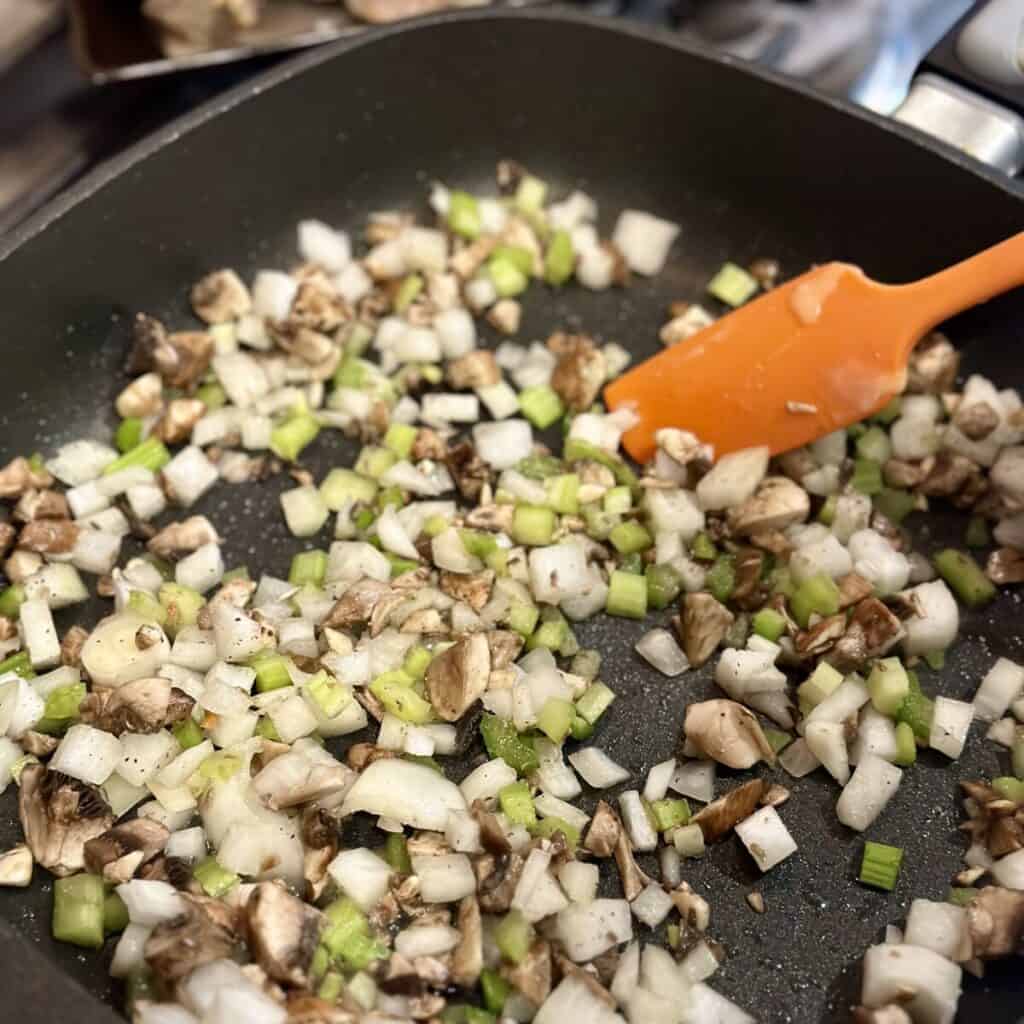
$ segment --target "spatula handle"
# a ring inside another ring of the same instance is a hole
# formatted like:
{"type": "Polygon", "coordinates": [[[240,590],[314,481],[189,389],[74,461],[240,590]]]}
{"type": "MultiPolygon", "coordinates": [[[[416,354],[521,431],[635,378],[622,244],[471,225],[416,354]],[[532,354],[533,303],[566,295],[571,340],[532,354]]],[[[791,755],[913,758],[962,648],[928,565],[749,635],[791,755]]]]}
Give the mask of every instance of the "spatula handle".
{"type": "Polygon", "coordinates": [[[1024,284],[1024,231],[967,259],[929,277],[897,289],[903,299],[911,298],[910,310],[922,333],[951,316],[1024,284]]]}

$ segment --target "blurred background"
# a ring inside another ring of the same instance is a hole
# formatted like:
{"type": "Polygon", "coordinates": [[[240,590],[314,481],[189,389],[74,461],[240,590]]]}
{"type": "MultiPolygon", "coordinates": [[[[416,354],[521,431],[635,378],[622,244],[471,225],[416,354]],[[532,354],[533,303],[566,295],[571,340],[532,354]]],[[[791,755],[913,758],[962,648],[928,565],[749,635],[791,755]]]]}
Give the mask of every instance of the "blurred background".
{"type": "MultiPolygon", "coordinates": [[[[450,0],[33,0],[0,0],[0,235],[92,167],[165,122],[281,60],[296,49],[365,30],[368,24],[392,21],[451,5],[450,0]]],[[[759,62],[809,82],[829,94],[845,96],[880,112],[892,112],[904,97],[917,62],[972,5],[971,0],[576,0],[573,5],[603,16],[638,20],[672,29],[703,45],[759,62]]],[[[547,0],[491,0],[497,3],[535,3],[547,0]]]]}

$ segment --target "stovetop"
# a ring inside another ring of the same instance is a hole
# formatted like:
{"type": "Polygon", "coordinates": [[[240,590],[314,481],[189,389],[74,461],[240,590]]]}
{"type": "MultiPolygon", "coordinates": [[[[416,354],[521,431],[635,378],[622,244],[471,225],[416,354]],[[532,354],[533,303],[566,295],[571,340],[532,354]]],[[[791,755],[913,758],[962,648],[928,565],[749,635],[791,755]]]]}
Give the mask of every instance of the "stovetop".
{"type": "MultiPolygon", "coordinates": [[[[0,20],[34,5],[39,9],[38,25],[27,25],[15,52],[4,61],[4,40],[0,37],[0,235],[87,170],[173,118],[281,60],[287,55],[264,56],[236,63],[147,79],[91,86],[75,66],[57,0],[0,0],[0,20]]],[[[846,96],[882,112],[894,109],[902,99],[917,61],[967,8],[972,0],[582,0],[574,5],[600,15],[634,19],[671,28],[704,45],[762,63],[807,80],[829,94],[846,96]]]]}

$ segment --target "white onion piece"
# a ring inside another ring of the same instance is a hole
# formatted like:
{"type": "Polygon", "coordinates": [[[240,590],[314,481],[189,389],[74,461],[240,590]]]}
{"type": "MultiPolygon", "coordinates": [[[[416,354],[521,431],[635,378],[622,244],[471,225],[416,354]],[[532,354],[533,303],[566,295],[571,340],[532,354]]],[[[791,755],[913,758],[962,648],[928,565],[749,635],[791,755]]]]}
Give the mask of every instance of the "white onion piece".
{"type": "Polygon", "coordinates": [[[23,755],[21,748],[9,738],[0,735],[0,795],[4,792],[12,780],[11,770],[23,755]]]}
{"type": "Polygon", "coordinates": [[[963,750],[975,709],[972,704],[937,695],[934,701],[934,706],[929,739],[929,746],[954,759],[958,758],[963,750]]]}
{"type": "Polygon", "coordinates": [[[342,851],[328,865],[328,873],[341,890],[353,900],[363,911],[370,911],[383,896],[387,893],[392,872],[388,864],[367,848],[356,848],[342,851]]]}
{"type": "Polygon", "coordinates": [[[217,656],[222,660],[232,663],[244,662],[269,645],[274,637],[269,626],[258,623],[243,611],[225,602],[216,602],[212,607],[213,630],[217,656]]]}
{"type": "Polygon", "coordinates": [[[919,1024],[952,1024],[961,990],[961,968],[929,949],[905,944],[881,944],[869,948],[864,955],[861,1003],[868,1008],[878,1008],[897,1001],[919,1024]]]}
{"type": "Polygon", "coordinates": [[[816,721],[807,723],[805,737],[809,750],[841,786],[846,785],[850,777],[849,762],[845,737],[845,726],[842,722],[816,721]]]}
{"type": "Polygon", "coordinates": [[[298,835],[298,824],[283,815],[276,815],[277,823],[242,823],[231,825],[217,850],[217,859],[222,866],[239,874],[259,880],[281,878],[293,885],[301,884],[303,873],[303,847],[298,835]]]}
{"type": "Polygon", "coordinates": [[[596,789],[606,789],[630,779],[630,772],[617,764],[606,754],[596,747],[587,747],[570,754],[568,759],[570,763],[588,785],[596,789]]]}
{"type": "Polygon", "coordinates": [[[386,557],[375,547],[365,542],[349,541],[335,541],[330,547],[325,578],[329,582],[338,580],[353,581],[366,577],[383,582],[390,580],[390,564],[386,557]]]}
{"type": "Polygon", "coordinates": [[[477,424],[473,429],[473,440],[479,456],[498,470],[510,468],[530,454],[532,450],[533,440],[532,430],[529,423],[521,419],[509,419],[498,422],[477,424]]]}
{"type": "MultiPolygon", "coordinates": [[[[110,976],[124,980],[136,971],[145,967],[144,948],[153,928],[140,924],[130,923],[123,931],[117,943],[109,970],[110,976]]],[[[174,1007],[189,1019],[195,1020],[184,1008],[174,1007]]]]}
{"type": "Polygon", "coordinates": [[[588,1022],[586,1024],[623,1024],[623,1018],[611,1009],[601,997],[595,994],[592,988],[583,981],[570,975],[565,977],[551,992],[533,1019],[534,1024],[564,1024],[568,1021],[588,1022]]]}
{"type": "Polygon", "coordinates": [[[705,517],[704,512],[693,492],[681,489],[651,489],[645,496],[643,503],[655,532],[662,531],[675,532],[685,543],[690,541],[705,527],[705,517]]]}
{"type": "Polygon", "coordinates": [[[84,644],[81,657],[83,666],[93,681],[98,685],[116,687],[143,677],[156,675],[159,668],[169,658],[170,644],[160,631],[156,644],[141,650],[136,643],[136,635],[141,627],[153,624],[132,613],[120,613],[104,620],[93,630],[84,644]]]}
{"type": "Polygon", "coordinates": [[[990,871],[993,879],[1000,885],[1010,889],[1024,890],[1024,850],[1018,850],[999,859],[991,866],[990,871]]]}
{"type": "Polygon", "coordinates": [[[205,833],[201,825],[172,832],[168,839],[163,852],[169,857],[174,857],[193,864],[205,858],[207,851],[205,833]]]}
{"type": "Polygon", "coordinates": [[[576,828],[582,831],[590,820],[590,816],[575,806],[549,793],[542,792],[535,797],[534,804],[537,811],[542,817],[552,817],[559,818],[576,828]]]}
{"type": "Polygon", "coordinates": [[[549,872],[550,863],[552,855],[550,851],[535,849],[530,852],[520,875],[511,903],[512,908],[520,911],[529,922],[535,923],[564,909],[570,903],[561,888],[549,872]]]}
{"type": "Polygon", "coordinates": [[[735,826],[735,831],[748,850],[762,872],[766,872],[796,851],[798,847],[775,808],[770,805],[762,808],[735,826]]]}
{"type": "Polygon", "coordinates": [[[451,393],[425,394],[421,400],[421,416],[424,421],[439,421],[443,423],[476,423],[480,418],[479,399],[474,395],[451,393]]]}
{"type": "Polygon", "coordinates": [[[849,675],[837,689],[812,709],[810,713],[804,720],[804,727],[808,726],[813,722],[843,722],[867,703],[871,696],[864,681],[858,675],[849,675]]]}
{"type": "Polygon", "coordinates": [[[161,667],[158,674],[165,675],[195,698],[200,690],[187,686],[182,686],[176,677],[170,674],[171,670],[187,670],[193,673],[205,672],[211,669],[218,659],[215,636],[212,630],[202,630],[195,626],[188,626],[178,631],[170,652],[170,660],[161,667]]]}
{"type": "Polygon", "coordinates": [[[455,948],[461,937],[457,930],[445,924],[425,925],[413,925],[396,934],[394,945],[396,953],[407,958],[426,956],[441,956],[455,948]]]}
{"type": "Polygon", "coordinates": [[[201,449],[195,446],[188,446],[180,450],[162,470],[163,479],[169,495],[173,501],[184,506],[190,506],[202,496],[219,478],[217,467],[209,460],[201,449]]]}
{"type": "Polygon", "coordinates": [[[681,961],[679,967],[681,975],[691,984],[696,984],[712,976],[718,970],[719,962],[706,942],[701,939],[681,961]]]}
{"type": "Polygon", "coordinates": [[[670,789],[683,796],[707,803],[713,801],[716,770],[715,762],[707,760],[692,760],[677,766],[669,784],[670,789]]]}
{"type": "Polygon", "coordinates": [[[20,607],[19,620],[24,646],[34,669],[46,668],[59,664],[61,656],[60,645],[50,607],[44,598],[32,598],[24,601],[20,607]]]}
{"type": "Polygon", "coordinates": [[[667,677],[679,676],[689,668],[689,662],[673,635],[668,630],[658,628],[648,632],[635,644],[635,650],[653,667],[667,677]]]}
{"type": "Polygon", "coordinates": [[[670,913],[674,905],[671,898],[659,884],[651,883],[631,902],[631,910],[638,920],[650,928],[656,928],[670,913]]]}
{"type": "Polygon", "coordinates": [[[653,276],[661,272],[667,260],[668,253],[680,230],[680,225],[643,211],[627,209],[620,212],[611,240],[621,252],[630,270],[645,276],[653,276]]]}
{"type": "Polygon", "coordinates": [[[903,592],[909,598],[915,601],[922,611],[920,615],[911,617],[903,622],[906,633],[902,643],[906,654],[925,654],[944,650],[955,640],[959,626],[959,613],[955,599],[944,581],[937,580],[921,584],[903,592]]]}
{"type": "Polygon", "coordinates": [[[479,824],[468,812],[449,812],[448,820],[445,830],[445,838],[452,851],[460,853],[481,853],[480,828],[479,824]]]}
{"type": "Polygon", "coordinates": [[[186,909],[185,901],[175,888],[169,883],[163,881],[134,879],[116,887],[116,891],[125,904],[131,923],[148,927],[152,927],[164,921],[171,920],[183,914],[186,909]]]}
{"type": "Polygon", "coordinates": [[[731,1001],[703,983],[697,983],[692,986],[690,993],[689,1020],[696,1024],[753,1024],[757,1024],[756,1018],[747,1013],[731,1001]]]}
{"type": "Polygon", "coordinates": [[[476,888],[476,879],[469,858],[463,853],[438,855],[412,855],[411,860],[413,872],[420,880],[420,898],[426,903],[448,903],[455,902],[475,892],[476,888]]]}
{"type": "Polygon", "coordinates": [[[610,992],[621,1006],[626,1004],[639,984],[640,958],[640,947],[638,942],[632,941],[621,954],[610,987],[610,992]]]}
{"type": "Polygon", "coordinates": [[[317,220],[311,219],[300,221],[297,228],[299,253],[305,261],[318,264],[331,273],[341,272],[351,260],[351,243],[346,232],[336,230],[317,220]]]}
{"type": "Polygon", "coordinates": [[[45,715],[45,697],[27,680],[7,675],[7,681],[0,686],[0,734],[6,733],[10,739],[20,739],[24,733],[34,728],[45,715]]]}
{"type": "Polygon", "coordinates": [[[627,832],[633,849],[639,851],[648,851],[653,850],[657,847],[658,837],[657,833],[651,825],[638,791],[630,790],[619,795],[619,803],[623,824],[627,832]]]}
{"type": "Polygon", "coordinates": [[[676,770],[676,759],[672,758],[654,766],[650,771],[644,786],[643,795],[644,799],[650,802],[665,798],[670,784],[674,777],[676,770]]]}
{"type": "Polygon", "coordinates": [[[598,866],[580,861],[568,861],[559,868],[557,874],[559,883],[570,900],[575,903],[587,903],[596,898],[600,874],[598,866]]]}
{"type": "Polygon", "coordinates": [[[392,818],[412,827],[438,831],[444,831],[449,811],[465,811],[468,807],[458,787],[428,767],[412,762],[389,758],[373,762],[364,770],[346,796],[342,809],[345,815],[360,811],[392,818]]]}
{"type": "Polygon", "coordinates": [[[557,605],[564,600],[577,597],[588,589],[592,583],[592,577],[583,546],[571,541],[558,544],[530,549],[529,558],[530,584],[537,601],[557,605]]]}
{"type": "Polygon", "coordinates": [[[835,513],[831,527],[831,531],[841,543],[846,544],[852,536],[868,527],[872,511],[871,499],[867,496],[855,492],[838,496],[835,513]]]}
{"type": "Polygon", "coordinates": [[[376,532],[384,548],[402,557],[418,561],[420,557],[419,553],[400,521],[394,506],[388,505],[378,517],[375,523],[376,532]]]}
{"type": "Polygon", "coordinates": [[[225,572],[225,568],[219,545],[211,542],[200,547],[195,551],[177,563],[175,567],[175,578],[177,583],[203,593],[207,592],[220,582],[225,572]]]}
{"type": "Polygon", "coordinates": [[[739,505],[753,495],[766,473],[770,451],[767,446],[761,446],[741,450],[722,456],[697,485],[696,494],[701,507],[706,510],[721,510],[739,505]]]}
{"type": "Polygon", "coordinates": [[[555,927],[556,934],[563,944],[570,959],[577,963],[589,961],[622,942],[629,942],[632,938],[632,923],[629,903],[621,899],[596,899],[586,904],[573,903],[558,914],[555,927]]]}
{"type": "Polygon", "coordinates": [[[46,468],[66,486],[75,487],[98,478],[106,467],[118,457],[117,453],[113,448],[92,440],[83,439],[70,442],[60,447],[56,455],[46,462],[46,468]]]}
{"type": "Polygon", "coordinates": [[[116,771],[118,776],[130,785],[138,787],[143,786],[174,760],[180,750],[180,746],[172,734],[165,729],[151,734],[124,733],[121,738],[121,756],[116,771]]]}
{"type": "Polygon", "coordinates": [[[1006,658],[1000,657],[985,676],[974,697],[975,714],[981,721],[992,722],[1006,714],[1007,710],[1024,689],[1024,668],[1006,658]]]}
{"type": "Polygon", "coordinates": [[[992,724],[986,733],[986,739],[998,743],[1007,748],[1011,748],[1015,742],[1017,723],[1013,717],[1007,716],[992,724]]]}
{"type": "Polygon", "coordinates": [[[572,800],[582,792],[580,784],[571,768],[564,761],[562,748],[548,740],[538,737],[534,742],[539,761],[537,773],[541,789],[546,793],[561,800],[572,800]]]}
{"type": "Polygon", "coordinates": [[[327,520],[330,511],[316,486],[308,485],[288,490],[280,495],[280,501],[287,525],[291,533],[297,537],[309,537],[317,533],[327,520]]]}
{"type": "Polygon", "coordinates": [[[61,740],[49,763],[49,770],[63,773],[88,784],[101,785],[114,772],[121,760],[122,752],[120,739],[107,732],[82,723],[72,726],[61,740]]]}
{"type": "Polygon", "coordinates": [[[434,330],[440,342],[442,353],[445,359],[457,359],[473,350],[476,346],[476,328],[472,317],[466,310],[457,308],[439,313],[434,320],[434,330]]]}
{"type": "Polygon", "coordinates": [[[966,910],[962,907],[946,902],[937,902],[924,899],[915,899],[912,903],[907,919],[903,940],[906,944],[930,949],[947,959],[956,962],[962,959],[959,954],[965,938],[966,920],[966,910]]]}
{"type": "Polygon", "coordinates": [[[874,755],[865,755],[860,761],[850,780],[844,788],[837,803],[837,815],[842,823],[857,831],[864,831],[879,815],[895,793],[902,778],[902,770],[874,755]]]}
{"type": "Polygon", "coordinates": [[[800,546],[791,557],[789,565],[794,581],[800,583],[819,574],[824,574],[834,578],[839,578],[849,573],[853,567],[850,554],[843,546],[836,537],[829,533],[819,540],[800,546]]]}
{"type": "MultiPolygon", "coordinates": [[[[120,818],[150,795],[145,787],[132,785],[124,780],[116,770],[103,785],[102,790],[115,818],[120,818]]],[[[122,748],[124,744],[124,736],[122,736],[122,748]]]]}
{"type": "Polygon", "coordinates": [[[286,1008],[271,998],[253,984],[247,981],[244,987],[223,988],[217,992],[210,1009],[203,1019],[203,1024],[236,1024],[240,1021],[244,1021],[248,1024],[285,1024],[288,1014],[286,1008]]]}
{"type": "Polygon", "coordinates": [[[879,712],[868,704],[863,710],[858,726],[857,736],[850,750],[850,763],[857,764],[865,754],[872,754],[889,761],[895,761],[898,755],[896,728],[894,721],[879,712]]]}
{"type": "Polygon", "coordinates": [[[877,596],[884,597],[894,594],[906,586],[910,575],[910,564],[906,556],[894,549],[887,539],[873,530],[865,529],[852,534],[848,542],[849,553],[853,561],[853,571],[871,583],[877,596]]]}

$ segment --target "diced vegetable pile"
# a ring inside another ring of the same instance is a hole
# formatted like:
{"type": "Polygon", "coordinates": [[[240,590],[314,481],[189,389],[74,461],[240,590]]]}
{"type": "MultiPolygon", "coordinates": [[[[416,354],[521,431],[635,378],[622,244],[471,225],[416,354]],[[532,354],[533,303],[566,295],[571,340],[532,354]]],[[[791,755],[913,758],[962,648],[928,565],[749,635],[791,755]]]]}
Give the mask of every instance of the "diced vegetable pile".
{"type": "MultiPolygon", "coordinates": [[[[634,414],[603,410],[600,390],[630,362],[625,348],[555,328],[545,342],[518,342],[522,303],[556,288],[607,289],[662,270],[679,226],[629,209],[602,240],[595,201],[580,191],[551,202],[547,183],[506,161],[493,198],[435,185],[429,197],[436,227],[395,211],[371,216],[359,257],[348,235],[315,220],[300,222],[295,270],[212,271],[190,293],[198,323],[177,331],[139,314],[113,441],[84,438],[0,469],[0,495],[13,509],[0,531],[8,584],[0,595],[0,786],[16,783],[25,843],[0,855],[0,885],[29,885],[36,862],[54,875],[53,935],[96,950],[116,934],[110,965],[139,1024],[210,1024],[419,1020],[735,1024],[756,1019],[707,984],[721,960],[709,900],[685,880],[686,862],[738,841],[761,873],[804,854],[786,823],[787,788],[758,774],[762,764],[835,780],[837,820],[856,833],[870,830],[925,747],[957,760],[975,719],[1008,751],[1005,776],[964,782],[968,850],[947,902],[914,899],[906,925],[866,952],[858,1021],[952,1023],[965,970],[1024,950],[1024,667],[999,657],[968,704],[922,688],[919,663],[938,669],[960,630],[960,607],[978,608],[1024,578],[1024,413],[1019,395],[976,375],[957,389],[958,353],[942,335],[930,335],[913,355],[905,393],[871,421],[771,459],[767,447],[719,454],[682,429],[661,430],[655,459],[636,468],[618,450],[634,414]],[[669,611],[635,646],[639,656],[677,684],[686,719],[677,754],[637,781],[601,747],[616,725],[616,680],[602,676],[601,652],[579,646],[575,624],[600,613],[637,620],[669,611]],[[213,488],[287,475],[280,513],[298,544],[287,580],[225,561],[217,523],[188,510],[213,488]],[[925,556],[902,523],[940,498],[969,513],[963,548],[990,551],[984,566],[958,546],[925,556]],[[363,444],[357,459],[316,479],[302,460],[334,430],[363,444]],[[94,593],[113,603],[107,618],[58,633],[53,612],[83,604],[94,593]],[[721,697],[690,701],[686,674],[710,663],[721,697]],[[616,865],[616,895],[598,896],[602,865],[616,865]],[[749,773],[722,790],[716,766],[749,773]],[[456,756],[472,770],[456,782],[446,759],[456,756]],[[485,348],[480,319],[506,339],[485,348]],[[665,924],[668,949],[650,934],[665,924]]],[[[727,262],[707,286],[721,307],[739,306],[776,282],[779,266],[762,259],[748,269],[727,262]]],[[[867,839],[856,871],[862,885],[897,889],[904,850],[867,839]]],[[[715,317],[699,303],[675,303],[660,337],[683,343],[715,317]]],[[[771,912],[756,888],[747,898],[753,912],[771,912]]]]}

